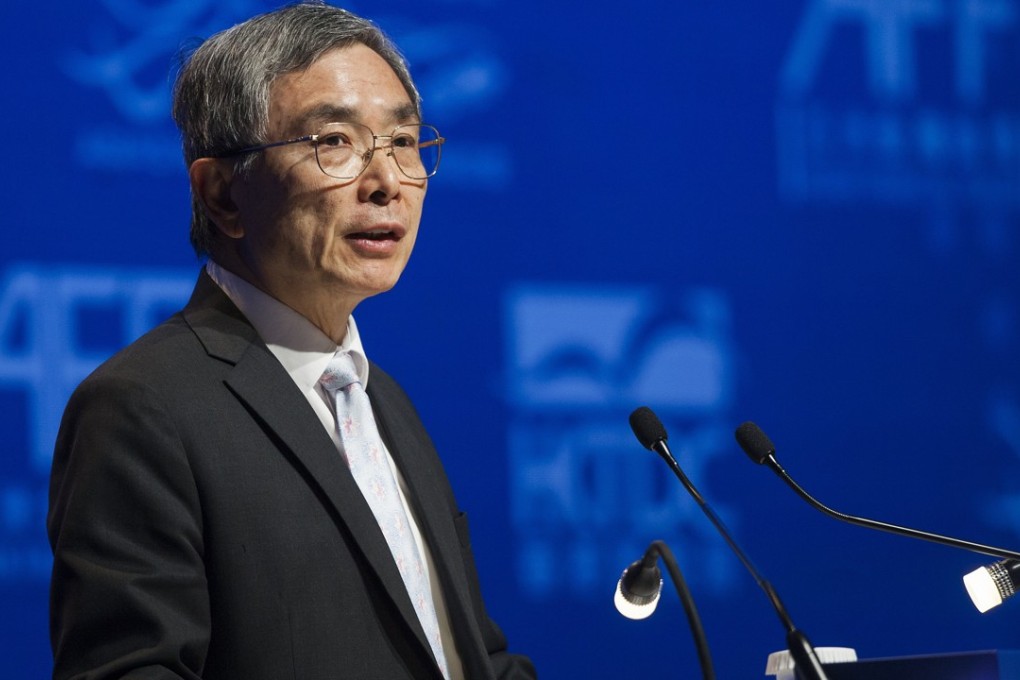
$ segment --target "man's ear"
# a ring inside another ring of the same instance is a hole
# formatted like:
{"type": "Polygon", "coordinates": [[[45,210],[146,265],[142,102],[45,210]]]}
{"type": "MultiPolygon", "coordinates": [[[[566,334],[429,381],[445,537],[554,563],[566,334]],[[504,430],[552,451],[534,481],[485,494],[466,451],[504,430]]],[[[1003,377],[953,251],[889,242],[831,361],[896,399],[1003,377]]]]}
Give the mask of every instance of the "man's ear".
{"type": "Polygon", "coordinates": [[[240,224],[238,208],[231,195],[231,189],[234,178],[233,162],[214,158],[199,158],[192,163],[189,169],[189,176],[193,194],[202,206],[209,220],[228,238],[241,238],[244,234],[243,228],[240,224]]]}

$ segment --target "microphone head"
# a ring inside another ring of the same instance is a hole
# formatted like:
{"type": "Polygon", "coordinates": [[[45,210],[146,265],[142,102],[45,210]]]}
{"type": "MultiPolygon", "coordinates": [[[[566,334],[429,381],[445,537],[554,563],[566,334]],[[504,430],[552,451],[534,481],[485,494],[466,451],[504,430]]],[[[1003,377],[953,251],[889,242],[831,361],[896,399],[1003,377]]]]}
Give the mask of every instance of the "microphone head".
{"type": "Polygon", "coordinates": [[[629,418],[629,422],[636,437],[645,448],[652,450],[655,444],[668,439],[666,431],[662,423],[652,410],[645,406],[641,406],[632,412],[629,418]]]}
{"type": "Polygon", "coordinates": [[[614,605],[621,615],[634,620],[640,620],[648,617],[656,610],[663,584],[661,573],[655,561],[646,564],[647,559],[635,561],[624,571],[619,581],[614,597],[614,605]]]}
{"type": "Polygon", "coordinates": [[[762,464],[775,454],[775,447],[768,437],[755,423],[748,421],[741,424],[735,431],[735,437],[739,445],[754,462],[762,464]]]}
{"type": "Polygon", "coordinates": [[[1004,559],[992,565],[980,568],[964,576],[963,581],[967,591],[974,605],[980,613],[984,613],[991,609],[1000,605],[1015,594],[1020,586],[1020,561],[1004,559]]]}

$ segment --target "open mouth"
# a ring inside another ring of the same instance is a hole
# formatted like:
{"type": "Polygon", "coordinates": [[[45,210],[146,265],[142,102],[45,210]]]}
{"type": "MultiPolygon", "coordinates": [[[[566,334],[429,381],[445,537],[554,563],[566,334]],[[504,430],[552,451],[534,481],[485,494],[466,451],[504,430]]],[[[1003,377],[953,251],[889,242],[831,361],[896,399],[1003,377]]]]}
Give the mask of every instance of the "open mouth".
{"type": "Polygon", "coordinates": [[[355,232],[344,237],[351,240],[360,240],[383,241],[391,240],[394,241],[399,240],[398,235],[392,231],[371,231],[367,232],[355,232]]]}
{"type": "Polygon", "coordinates": [[[401,240],[406,231],[401,225],[393,224],[387,224],[385,225],[380,225],[361,231],[349,233],[344,238],[348,240],[361,241],[371,241],[378,242],[391,241],[395,242],[401,240]]]}

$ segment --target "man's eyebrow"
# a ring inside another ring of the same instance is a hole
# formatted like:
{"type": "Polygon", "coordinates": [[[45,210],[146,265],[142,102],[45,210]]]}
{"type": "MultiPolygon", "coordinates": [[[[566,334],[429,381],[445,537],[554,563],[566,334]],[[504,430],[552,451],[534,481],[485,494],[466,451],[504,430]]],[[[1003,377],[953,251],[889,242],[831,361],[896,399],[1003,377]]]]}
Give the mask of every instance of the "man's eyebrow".
{"type": "MultiPolygon", "coordinates": [[[[335,122],[360,122],[359,117],[353,108],[329,103],[322,103],[306,111],[297,117],[295,121],[295,126],[303,129],[335,122]]],[[[390,118],[394,124],[399,124],[418,121],[418,110],[412,103],[408,102],[397,106],[390,110],[390,118]]]]}
{"type": "Polygon", "coordinates": [[[417,108],[411,103],[409,102],[395,108],[392,113],[392,117],[395,123],[405,123],[411,121],[419,122],[419,113],[417,108]]]}
{"type": "Polygon", "coordinates": [[[321,126],[321,125],[332,122],[352,122],[355,118],[355,112],[351,108],[328,103],[322,103],[304,112],[296,119],[295,123],[303,129],[313,125],[321,126]]]}

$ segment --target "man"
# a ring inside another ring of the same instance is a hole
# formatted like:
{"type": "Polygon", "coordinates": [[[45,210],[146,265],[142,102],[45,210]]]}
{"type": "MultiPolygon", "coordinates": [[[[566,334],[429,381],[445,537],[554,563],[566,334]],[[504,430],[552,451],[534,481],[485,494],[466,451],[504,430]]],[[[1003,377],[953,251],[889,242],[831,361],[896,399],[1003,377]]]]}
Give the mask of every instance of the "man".
{"type": "Polygon", "coordinates": [[[184,64],[175,87],[174,116],[181,129],[193,196],[192,243],[208,260],[186,309],[112,358],[81,384],[68,404],[55,448],[48,527],[55,557],[51,593],[51,630],[56,678],[187,678],[255,680],[534,678],[531,662],[507,652],[504,636],[486,614],[473,564],[465,516],[457,508],[440,462],[412,406],[395,382],[365,358],[352,314],[358,303],[395,285],[415,242],[428,179],[437,169],[442,137],[421,122],[418,95],[400,55],[374,25],[338,8],[303,3],[255,18],[209,39],[184,64]]]}

